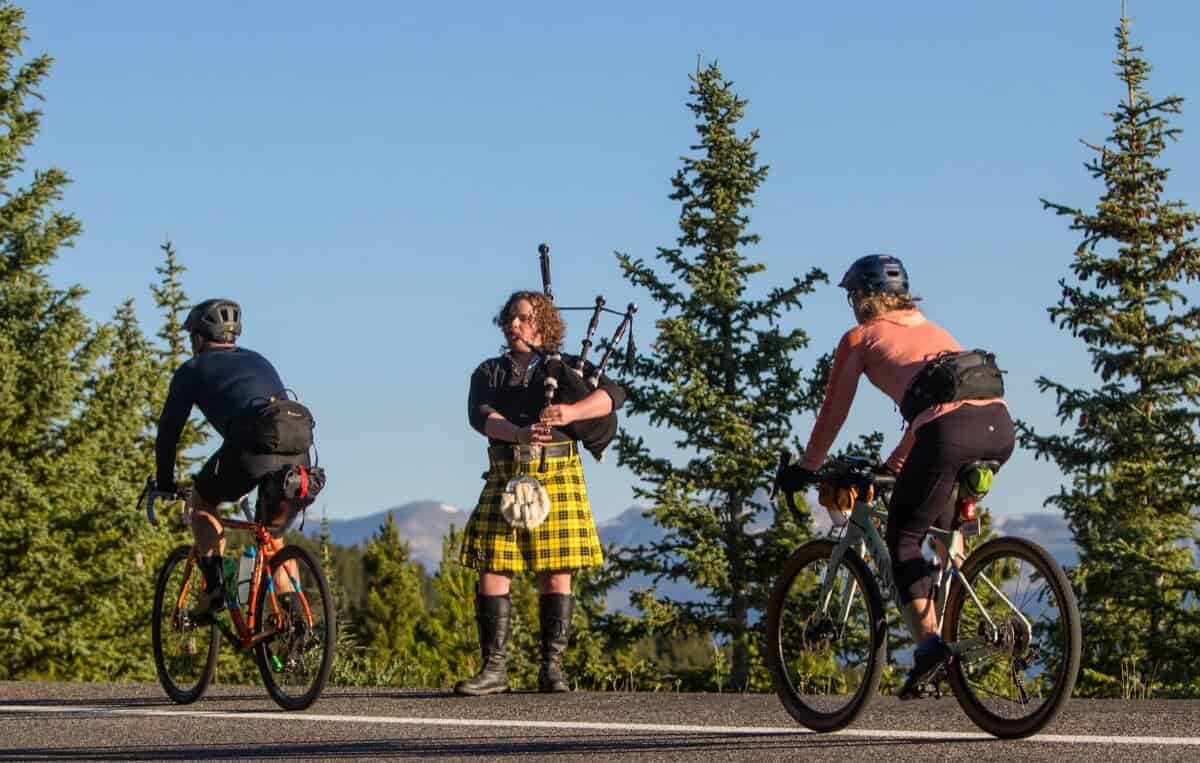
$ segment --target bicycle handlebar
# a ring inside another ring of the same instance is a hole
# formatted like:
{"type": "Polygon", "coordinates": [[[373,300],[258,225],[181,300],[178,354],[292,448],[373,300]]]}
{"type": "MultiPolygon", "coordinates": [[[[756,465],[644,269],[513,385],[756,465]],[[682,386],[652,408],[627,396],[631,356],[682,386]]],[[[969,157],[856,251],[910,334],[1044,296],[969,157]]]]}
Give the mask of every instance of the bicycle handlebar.
{"type": "Polygon", "coordinates": [[[894,486],[897,478],[895,474],[884,470],[881,465],[863,457],[841,457],[830,460],[816,472],[817,479],[821,482],[851,481],[870,484],[878,488],[890,488],[894,486]]]}
{"type": "MultiPolygon", "coordinates": [[[[155,501],[160,499],[169,501],[186,500],[188,496],[188,490],[176,491],[161,491],[156,488],[154,477],[148,477],[144,488],[138,500],[140,506],[144,500],[146,515],[150,524],[157,527],[159,523],[156,516],[154,508],[155,501]]],[[[257,521],[248,494],[238,501],[219,504],[223,506],[234,505],[239,509],[249,522],[257,521]]]]}
{"type": "MultiPolygon", "coordinates": [[[[880,489],[890,489],[896,483],[896,476],[885,470],[878,464],[867,458],[846,456],[829,460],[823,467],[812,474],[817,483],[830,482],[836,484],[854,483],[863,488],[870,486],[880,489]]],[[[791,464],[791,452],[783,450],[780,455],[775,477],[771,485],[770,498],[774,499],[779,491],[781,478],[786,470],[791,464]]],[[[790,492],[785,491],[784,502],[795,515],[799,516],[799,511],[790,492]]]]}
{"type": "Polygon", "coordinates": [[[145,507],[147,518],[150,524],[154,526],[158,526],[158,521],[155,515],[154,504],[157,499],[174,500],[182,500],[185,496],[178,492],[162,491],[157,490],[154,477],[148,477],[144,488],[139,498],[139,503],[145,500],[145,507]]]}

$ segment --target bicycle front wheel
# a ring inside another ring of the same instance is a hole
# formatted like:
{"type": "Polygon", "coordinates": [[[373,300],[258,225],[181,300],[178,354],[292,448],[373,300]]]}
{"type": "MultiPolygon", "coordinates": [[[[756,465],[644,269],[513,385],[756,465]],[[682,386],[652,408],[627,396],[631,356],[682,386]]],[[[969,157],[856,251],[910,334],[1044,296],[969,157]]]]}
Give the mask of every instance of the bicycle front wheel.
{"type": "Polygon", "coordinates": [[[768,607],[767,630],[767,657],[776,691],[786,709],[798,722],[815,731],[828,732],[845,728],[860,715],[878,689],[886,650],[886,622],[883,602],[875,579],[857,553],[848,549],[836,570],[826,597],[820,596],[835,544],[831,540],[821,539],[802,545],[785,564],[774,586],[768,607]]]}
{"type": "Polygon", "coordinates": [[[954,695],[966,714],[983,730],[1000,738],[1023,738],[1039,732],[1058,715],[1073,689],[1080,664],[1081,626],[1075,597],[1065,573],[1049,553],[1035,543],[1017,538],[1002,538],[987,542],[972,553],[952,583],[943,630],[945,641],[962,652],[948,664],[947,677],[954,695]],[[966,581],[974,595],[967,592],[966,581]]]}
{"type": "Polygon", "coordinates": [[[190,558],[191,546],[176,547],[168,556],[159,573],[154,596],[152,614],[152,636],[154,660],[159,680],[169,698],[178,704],[189,704],[201,697],[213,678],[219,650],[219,634],[215,625],[195,625],[189,615],[197,606],[197,597],[204,586],[202,571],[190,558]]]}
{"type": "Polygon", "coordinates": [[[289,545],[281,549],[271,559],[268,579],[260,583],[257,605],[256,635],[276,630],[275,635],[266,637],[255,646],[256,661],[269,694],[282,707],[289,710],[305,709],[316,701],[324,687],[333,663],[336,638],[336,617],[332,595],[320,565],[310,553],[299,546],[289,545]]]}

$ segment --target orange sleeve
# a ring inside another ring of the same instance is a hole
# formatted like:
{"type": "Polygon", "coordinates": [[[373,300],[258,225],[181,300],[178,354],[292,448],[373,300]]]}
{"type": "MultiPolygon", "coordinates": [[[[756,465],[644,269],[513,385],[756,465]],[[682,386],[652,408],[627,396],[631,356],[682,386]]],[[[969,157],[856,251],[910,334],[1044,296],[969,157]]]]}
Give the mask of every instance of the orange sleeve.
{"type": "Polygon", "coordinates": [[[865,368],[863,333],[860,327],[855,327],[843,336],[836,350],[825,397],[809,440],[801,463],[802,467],[813,470],[820,468],[845,420],[855,397],[858,381],[865,368]]]}

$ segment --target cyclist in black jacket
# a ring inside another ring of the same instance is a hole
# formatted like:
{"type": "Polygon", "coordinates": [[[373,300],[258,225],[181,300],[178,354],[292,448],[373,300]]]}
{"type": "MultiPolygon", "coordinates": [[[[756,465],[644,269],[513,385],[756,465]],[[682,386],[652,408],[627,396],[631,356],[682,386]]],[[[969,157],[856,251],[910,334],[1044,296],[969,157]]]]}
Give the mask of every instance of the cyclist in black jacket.
{"type": "Polygon", "coordinates": [[[229,299],[209,299],[191,309],[182,327],[188,332],[193,356],[174,373],[159,422],[156,443],[156,488],[172,493],[176,490],[174,467],[178,441],[194,404],[223,439],[221,447],[203,464],[185,505],[184,522],[190,524],[205,583],[198,610],[199,617],[210,616],[224,605],[221,555],[224,551],[224,534],[217,517],[217,503],[237,500],[255,488],[261,478],[289,464],[309,465],[309,455],[263,453],[243,447],[229,437],[238,417],[282,392],[285,386],[274,367],[262,355],[235,345],[242,330],[241,307],[229,299]]]}

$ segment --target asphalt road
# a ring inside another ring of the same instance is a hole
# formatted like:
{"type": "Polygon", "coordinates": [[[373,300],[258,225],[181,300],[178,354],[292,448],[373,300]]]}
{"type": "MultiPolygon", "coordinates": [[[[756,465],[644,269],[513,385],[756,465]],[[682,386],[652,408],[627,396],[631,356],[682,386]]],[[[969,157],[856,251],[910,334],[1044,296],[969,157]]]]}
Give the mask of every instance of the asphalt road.
{"type": "Polygon", "coordinates": [[[1200,761],[1200,701],[1073,701],[1045,734],[1019,742],[1001,742],[979,733],[951,698],[907,702],[880,698],[850,730],[832,735],[811,734],[795,724],[772,695],[574,693],[567,695],[513,694],[487,698],[458,698],[447,692],[331,689],[308,712],[284,714],[259,687],[213,687],[206,698],[191,706],[173,706],[156,684],[0,683],[0,760],[350,759],[454,760],[459,759],[717,760],[974,761],[1200,761]]]}

